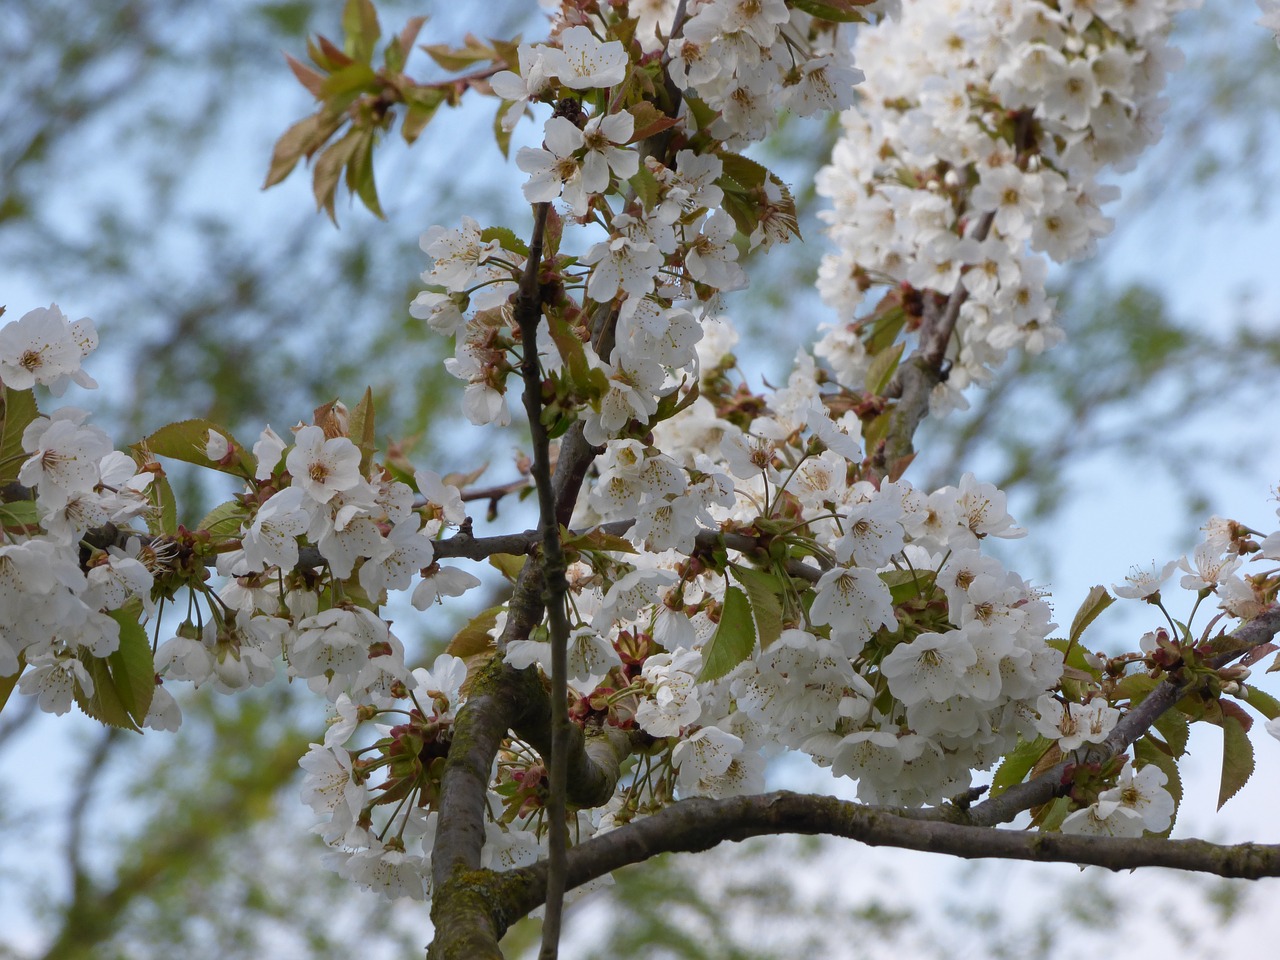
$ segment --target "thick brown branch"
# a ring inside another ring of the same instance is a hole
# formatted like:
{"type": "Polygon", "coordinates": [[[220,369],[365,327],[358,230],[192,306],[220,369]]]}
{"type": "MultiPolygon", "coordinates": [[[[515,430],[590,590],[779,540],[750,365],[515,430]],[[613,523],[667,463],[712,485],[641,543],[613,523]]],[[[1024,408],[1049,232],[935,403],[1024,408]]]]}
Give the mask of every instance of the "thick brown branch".
{"type": "MultiPolygon", "coordinates": [[[[1120,839],[1048,834],[903,818],[897,812],[822,796],[801,795],[785,792],[720,800],[691,799],[587,841],[570,851],[568,867],[571,886],[579,886],[629,864],[642,862],[664,852],[701,852],[724,841],[784,833],[822,834],[853,839],[872,846],[886,846],[944,854],[969,859],[989,858],[1091,864],[1115,870],[1157,866],[1249,879],[1280,876],[1280,845],[1246,844],[1227,846],[1196,840],[1168,840],[1160,838],[1120,839]]],[[[545,865],[541,863],[508,874],[510,916],[519,916],[539,906],[545,865]]]]}

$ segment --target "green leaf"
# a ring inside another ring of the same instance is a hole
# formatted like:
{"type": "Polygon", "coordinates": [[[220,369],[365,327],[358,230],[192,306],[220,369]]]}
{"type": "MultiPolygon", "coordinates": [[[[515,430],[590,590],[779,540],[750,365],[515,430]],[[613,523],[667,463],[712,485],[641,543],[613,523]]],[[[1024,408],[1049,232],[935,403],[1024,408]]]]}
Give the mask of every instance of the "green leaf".
{"type": "Polygon", "coordinates": [[[998,796],[1006,790],[1023,781],[1035,765],[1055,743],[1043,736],[1039,736],[1029,742],[1020,739],[1016,747],[1006,755],[993,776],[990,792],[991,797],[998,796]]]}
{"type": "Polygon", "coordinates": [[[0,486],[15,481],[26,456],[22,446],[22,435],[28,425],[39,416],[33,389],[17,391],[4,387],[1,405],[3,418],[0,422],[0,486]]]}
{"type": "Polygon", "coordinates": [[[730,564],[730,570],[733,576],[744,588],[749,601],[761,649],[765,649],[778,639],[782,631],[782,600],[786,587],[777,574],[737,564],[730,564]]]}
{"type": "Polygon", "coordinates": [[[239,537],[242,524],[248,517],[248,512],[243,503],[238,500],[229,500],[212,509],[200,522],[196,529],[206,531],[212,536],[215,544],[225,540],[239,537]]]}
{"type": "Polygon", "coordinates": [[[1160,734],[1172,752],[1174,759],[1179,758],[1185,754],[1189,738],[1190,726],[1186,716],[1178,710],[1174,709],[1166,711],[1155,720],[1153,726],[1160,734]]]}
{"type": "Polygon", "coordinates": [[[638,198],[646,211],[651,211],[656,203],[660,192],[660,186],[652,171],[647,166],[641,165],[635,175],[628,181],[635,191],[638,198]]]}
{"type": "Polygon", "coordinates": [[[447,95],[440,89],[424,87],[408,87],[405,92],[407,111],[402,123],[401,132],[407,144],[413,144],[434,116],[441,104],[445,102],[447,95]]]}
{"type": "Polygon", "coordinates": [[[1032,825],[1038,827],[1041,832],[1056,832],[1071,811],[1072,804],[1070,799],[1066,797],[1057,797],[1051,802],[1036,809],[1033,814],[1032,825]]]}
{"type": "Polygon", "coordinates": [[[1280,701],[1268,694],[1251,685],[1242,685],[1239,697],[1259,712],[1268,720],[1273,720],[1280,716],[1280,701]]]}
{"type": "Polygon", "coordinates": [[[695,97],[685,96],[684,101],[687,109],[694,119],[698,130],[705,130],[718,117],[718,113],[703,101],[695,97]]]}
{"type": "Polygon", "coordinates": [[[901,341],[888,348],[874,355],[865,379],[866,389],[874,394],[879,394],[886,388],[898,366],[901,357],[906,345],[905,341],[901,341]]]}
{"type": "Polygon", "coordinates": [[[1063,638],[1056,637],[1047,639],[1046,643],[1064,654],[1064,665],[1090,674],[1095,677],[1099,675],[1099,671],[1085,660],[1086,652],[1080,647],[1063,638]]]}
{"type": "Polygon", "coordinates": [[[117,650],[106,658],[86,658],[83,662],[93,681],[94,689],[93,696],[87,698],[77,685],[76,702],[87,715],[109,725],[140,732],[140,726],[149,710],[155,687],[155,669],[146,632],[138,622],[139,604],[133,602],[124,609],[107,612],[120,626],[120,644],[117,650]]]}
{"type": "Polygon", "coordinates": [[[148,513],[146,521],[149,532],[154,535],[172,535],[177,533],[178,524],[176,499],[168,479],[162,474],[156,474],[153,478],[148,490],[148,496],[157,509],[148,513]]]}
{"type": "Polygon", "coordinates": [[[445,652],[464,659],[493,649],[495,642],[491,633],[495,626],[498,614],[503,608],[499,606],[494,606],[476,616],[465,625],[450,641],[445,652]]]}
{"type": "Polygon", "coordinates": [[[371,387],[367,387],[365,393],[349,419],[349,436],[361,451],[361,474],[367,475],[372,464],[376,449],[375,418],[374,403],[371,387]]]}
{"type": "Polygon", "coordinates": [[[17,657],[18,663],[18,670],[13,674],[6,677],[0,677],[0,711],[1,713],[26,667],[25,659],[20,652],[17,657]]]}
{"type": "Polygon", "coordinates": [[[638,551],[631,542],[622,537],[610,534],[600,529],[595,529],[573,536],[568,536],[566,528],[561,527],[562,536],[561,545],[564,550],[582,551],[587,550],[617,552],[634,554],[638,551]]]}
{"type": "Polygon", "coordinates": [[[130,447],[137,453],[146,452],[230,474],[242,479],[253,474],[256,468],[256,463],[251,452],[240,444],[228,430],[210,421],[202,419],[192,419],[169,424],[130,447]],[[205,453],[209,430],[221,434],[234,447],[238,455],[231,463],[224,465],[209,458],[205,453]]]}
{"type": "Polygon", "coordinates": [[[504,117],[511,106],[510,102],[501,101],[493,122],[493,130],[495,141],[504,159],[509,159],[509,151],[512,131],[505,128],[503,124],[504,117]]]}
{"type": "Polygon", "coordinates": [[[753,624],[750,604],[746,595],[733,586],[727,586],[720,621],[714,634],[705,646],[703,667],[697,678],[698,682],[715,680],[726,675],[751,656],[756,637],[753,624]]]}
{"type": "Polygon", "coordinates": [[[889,587],[892,601],[896,606],[912,599],[919,598],[929,599],[935,590],[936,572],[929,570],[921,570],[903,569],[886,571],[879,575],[881,580],[889,587]]]}
{"type": "Polygon", "coordinates": [[[740,155],[721,151],[718,155],[723,165],[723,174],[716,182],[722,187],[739,192],[762,187],[769,173],[767,168],[755,161],[740,155]],[[728,178],[728,183],[723,182],[728,178]]]}
{"type": "Polygon", "coordinates": [[[855,22],[864,23],[868,20],[859,8],[868,4],[872,0],[792,0],[792,6],[818,19],[834,22],[855,22]]]}
{"type": "Polygon", "coordinates": [[[0,504],[0,528],[7,528],[12,532],[22,532],[33,534],[38,533],[39,512],[35,500],[17,500],[0,504]]]}
{"type": "Polygon", "coordinates": [[[1075,644],[1090,624],[1106,609],[1115,602],[1115,598],[1111,597],[1103,586],[1095,585],[1080,606],[1072,622],[1068,637],[1070,643],[1075,644]]]}
{"type": "Polygon", "coordinates": [[[1117,696],[1130,699],[1131,706],[1139,705],[1162,682],[1145,674],[1131,674],[1122,678],[1115,688],[1117,696]]]}
{"type": "Polygon", "coordinates": [[[570,380],[579,394],[592,397],[592,368],[587,360],[583,342],[558,309],[550,309],[545,311],[549,334],[562,358],[570,380]]]}
{"type": "Polygon", "coordinates": [[[521,555],[501,554],[493,554],[488,559],[488,563],[497,570],[510,582],[515,582],[526,561],[526,557],[521,555]]]}
{"type": "Polygon", "coordinates": [[[892,344],[904,327],[907,317],[905,310],[899,304],[886,310],[876,318],[872,324],[870,334],[867,340],[867,350],[873,354],[877,354],[892,344]]]}
{"type": "Polygon", "coordinates": [[[380,29],[376,10],[371,0],[347,0],[342,17],[342,25],[345,35],[344,49],[347,54],[367,65],[371,63],[373,52],[380,35],[380,29]]]}
{"type": "Polygon", "coordinates": [[[1254,768],[1254,761],[1252,744],[1240,722],[1233,716],[1227,714],[1222,717],[1222,724],[1224,743],[1222,772],[1218,802],[1218,810],[1249,780],[1254,768]]]}
{"type": "Polygon", "coordinates": [[[388,44],[384,52],[384,65],[390,73],[399,73],[403,68],[406,60],[427,17],[423,16],[415,16],[410,19],[399,35],[388,44]]]}
{"type": "Polygon", "coordinates": [[[379,88],[379,81],[373,69],[366,63],[355,62],[329,75],[321,85],[321,97],[326,101],[335,101],[331,106],[348,104],[361,93],[376,93],[379,88]]]}
{"type": "Polygon", "coordinates": [[[487,243],[496,239],[500,242],[500,246],[505,250],[516,253],[523,257],[528,257],[530,251],[528,245],[509,228],[492,226],[486,228],[480,232],[480,241],[487,243]]]}
{"type": "Polygon", "coordinates": [[[377,131],[372,128],[366,128],[361,131],[361,136],[347,167],[346,180],[349,190],[360,199],[368,210],[380,219],[385,219],[377,194],[372,160],[377,131]]]}

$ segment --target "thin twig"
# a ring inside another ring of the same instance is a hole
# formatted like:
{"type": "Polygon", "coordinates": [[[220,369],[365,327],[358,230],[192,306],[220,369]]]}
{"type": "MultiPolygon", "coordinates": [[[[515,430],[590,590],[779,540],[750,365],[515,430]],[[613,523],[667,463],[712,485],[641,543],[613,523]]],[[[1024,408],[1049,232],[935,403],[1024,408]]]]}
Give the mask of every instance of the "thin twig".
{"type": "Polygon", "coordinates": [[[515,302],[515,316],[521,335],[523,352],[521,370],[524,386],[523,399],[530,430],[533,453],[532,475],[539,501],[543,606],[547,614],[551,654],[551,749],[547,811],[549,819],[548,885],[542,944],[539,956],[543,960],[555,960],[558,954],[565,886],[565,863],[569,840],[566,817],[567,761],[569,722],[567,707],[567,648],[570,627],[565,606],[568,588],[565,576],[566,564],[560,537],[551,469],[550,439],[542,418],[542,377],[537,350],[537,338],[542,312],[539,278],[544,236],[550,203],[535,204],[535,223],[528,257],[515,302]]]}

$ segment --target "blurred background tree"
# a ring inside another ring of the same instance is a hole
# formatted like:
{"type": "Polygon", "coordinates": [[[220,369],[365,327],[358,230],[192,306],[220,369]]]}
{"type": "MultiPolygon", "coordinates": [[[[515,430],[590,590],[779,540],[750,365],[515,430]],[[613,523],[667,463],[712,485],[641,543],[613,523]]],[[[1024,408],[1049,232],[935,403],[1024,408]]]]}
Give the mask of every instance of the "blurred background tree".
{"type": "MultiPolygon", "coordinates": [[[[0,299],[21,312],[55,298],[72,317],[91,315],[104,344],[92,368],[104,387],[94,398],[117,437],[133,439],[176,417],[207,416],[250,438],[273,417],[281,430],[326,400],[375,390],[380,435],[405,439],[422,466],[464,471],[492,458],[495,481],[514,477],[506,452],[483,449],[456,416],[458,392],[438,364],[450,347],[407,313],[424,260],[415,239],[426,226],[470,216],[520,229],[529,216],[493,142],[485,109],[442,112],[417,148],[384,147],[377,166],[387,224],[340,206],[341,231],[315,212],[305,174],[258,194],[274,138],[311,106],[279,54],[302,51],[307,34],[337,35],[338,0],[109,0],[6,0],[0,31],[6,74],[0,107],[0,299]]],[[[430,938],[422,911],[388,906],[322,870],[297,796],[296,761],[322,724],[280,684],[256,697],[189,697],[180,734],[139,738],[42,722],[31,702],[11,704],[0,726],[0,957],[98,958],[299,956],[415,956],[430,938]]],[[[1114,262],[1130,232],[1179,230],[1192,245],[1223,223],[1255,231],[1272,213],[1260,170],[1274,165],[1279,96],[1274,46],[1246,0],[1232,0],[1186,17],[1187,69],[1175,77],[1166,139],[1126,181],[1117,237],[1097,259],[1056,276],[1069,343],[1045,356],[1011,363],[989,391],[972,393],[970,411],[930,424],[915,482],[941,486],[969,468],[1017,494],[1020,519],[1053,522],[1096,487],[1099,464],[1138,463],[1182,498],[1169,525],[1189,532],[1209,506],[1224,466],[1222,423],[1241,424],[1238,410],[1261,410],[1280,363],[1275,307],[1251,303],[1245,290],[1219,289],[1220,313],[1189,315],[1165,288],[1114,262]]],[[[765,959],[857,941],[867,954],[953,955],[958,935],[980,956],[1053,957],[1069,947],[1057,936],[1063,908],[1113,927],[1119,910],[1112,884],[1058,872],[1033,904],[1011,908],[994,885],[984,912],[940,888],[924,903],[917,878],[886,885],[882,860],[864,883],[847,882],[838,897],[811,881],[851,847],[793,839],[720,849],[711,863],[675,857],[623,874],[569,928],[574,956],[765,959]]],[[[768,163],[795,183],[806,239],[754,265],[752,291],[728,304],[747,332],[743,366],[775,378],[827,313],[809,287],[823,249],[811,184],[836,128],[789,120],[765,147],[768,163]]],[[[493,36],[541,36],[546,22],[535,4],[486,6],[483,28],[466,8],[380,0],[384,30],[430,12],[423,42],[459,41],[468,28],[493,36]]],[[[1222,881],[1183,881],[1172,897],[1204,903],[1184,956],[1237,916],[1247,893],[1222,881]]],[[[405,619],[397,628],[423,661],[436,654],[457,623],[405,619]]],[[[1236,425],[1240,466],[1276,461],[1273,428],[1236,425]]],[[[511,956],[532,940],[529,922],[508,935],[511,956]]],[[[807,774],[783,770],[777,780],[788,785],[807,774]]],[[[199,504],[190,480],[179,501],[199,504]]]]}

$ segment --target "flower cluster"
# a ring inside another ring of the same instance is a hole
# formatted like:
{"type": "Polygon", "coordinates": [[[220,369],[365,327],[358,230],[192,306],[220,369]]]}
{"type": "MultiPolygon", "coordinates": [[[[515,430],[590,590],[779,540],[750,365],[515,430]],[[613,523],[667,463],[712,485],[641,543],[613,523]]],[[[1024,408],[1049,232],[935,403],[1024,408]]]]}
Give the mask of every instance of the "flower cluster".
{"type": "MultiPolygon", "coordinates": [[[[970,475],[934,491],[918,489],[884,464],[885,405],[864,390],[874,356],[947,302],[958,309],[942,406],[1018,346],[1037,351],[1059,339],[1043,287],[1046,262],[1084,256],[1107,230],[1099,172],[1124,166],[1158,132],[1159,86],[1175,58],[1162,40],[1179,1],[906,0],[897,19],[860,33],[855,56],[872,74],[822,182],[838,252],[825,261],[819,285],[845,321],[796,358],[785,384],[757,392],[738,374],[718,294],[746,286],[738,252],[782,240],[796,227],[793,201],[779,178],[735,151],[771,130],[778,106],[803,114],[850,107],[861,75],[833,25],[776,0],[654,0],[607,6],[567,4],[549,42],[523,45],[489,80],[506,131],[543,106],[542,145],[517,152],[525,199],[541,207],[544,247],[537,273],[538,334],[512,316],[531,250],[506,228],[431,226],[420,242],[432,262],[410,312],[457,345],[445,368],[466,383],[462,411],[477,425],[510,422],[506,380],[522,361],[537,355],[543,424],[554,436],[576,428],[593,452],[565,539],[570,719],[631,759],[609,802],[573,815],[575,843],[688,796],[724,797],[763,790],[767,758],[790,749],[852,781],[864,802],[913,806],[946,802],[1005,757],[1004,785],[1063,760],[1062,795],[1033,814],[1041,828],[1124,837],[1170,830],[1178,798],[1176,739],[1134,743],[1132,757],[1101,749],[1124,715],[1166,678],[1192,681],[1225,729],[1250,701],[1246,667],[1221,667],[1216,639],[1167,614],[1160,592],[1170,578],[1232,618],[1251,619],[1275,604],[1280,569],[1245,574],[1247,562],[1280,562],[1280,537],[1216,518],[1190,557],[1133,572],[1115,594],[1158,607],[1166,622],[1120,657],[1085,652],[1079,638],[1103,603],[1094,595],[1061,639],[1044,592],[991,555],[992,541],[1021,537],[1001,490],[970,475]],[[860,320],[854,314],[875,284],[893,288],[860,320]],[[569,223],[585,228],[575,254],[564,238],[569,223]]],[[[39,415],[32,389],[93,385],[80,364],[97,339],[90,321],[71,323],[53,306],[0,328],[5,483],[0,511],[0,671],[48,710],[65,713],[74,697],[91,713],[96,686],[109,683],[121,708],[106,721],[175,729],[181,714],[161,683],[181,680],[227,693],[264,685],[284,669],[334,708],[328,733],[303,757],[304,793],[338,874],[390,897],[428,898],[440,791],[471,664],[448,653],[415,671],[383,611],[391,593],[408,591],[420,611],[481,582],[436,560],[475,545],[460,488],[397,457],[376,461],[370,399],[351,412],[334,402],[282,435],[267,427],[250,450],[204,420],[169,425],[126,457],[75,408],[39,415]],[[244,487],[192,531],[178,526],[156,453],[233,475],[244,487]],[[141,625],[183,588],[195,597],[185,620],[152,651],[141,625]]],[[[484,865],[500,870],[535,860],[546,845],[547,759],[512,734],[503,743],[488,787],[484,865]]],[[[543,625],[508,639],[507,625],[526,623],[518,598],[477,617],[459,636],[498,667],[550,671],[551,643],[543,625]]],[[[899,4],[852,4],[867,18],[899,4]]]]}
{"type": "MultiPolygon", "coordinates": [[[[863,73],[854,67],[848,46],[840,42],[838,31],[780,0],[696,0],[688,5],[689,16],[680,34],[666,43],[672,81],[689,96],[696,96],[720,115],[711,128],[712,135],[734,145],[761,139],[775,128],[779,109],[803,116],[840,110],[852,104],[854,85],[863,79],[863,73]]],[[[898,4],[881,2],[866,5],[861,12],[867,17],[879,17],[898,4]]],[[[656,28],[652,40],[661,42],[656,28]]]]}
{"type": "Polygon", "coordinates": [[[818,180],[818,192],[833,202],[825,215],[836,250],[823,260],[818,289],[841,318],[819,346],[846,385],[861,390],[870,362],[865,340],[890,308],[918,315],[922,299],[934,296],[962,300],[947,354],[954,366],[934,398],[935,411],[964,403],[960,393],[971,383],[985,383],[1013,347],[1038,352],[1062,340],[1044,287],[1048,258],[1060,262],[1089,256],[1113,224],[1099,209],[1119,192],[1098,182],[1100,172],[1128,169],[1140,151],[1159,137],[1165,74],[1180,64],[1180,53],[1164,43],[1173,13],[1189,5],[1183,0],[1073,3],[997,0],[940,3],[907,1],[898,20],[859,34],[854,54],[870,77],[859,104],[842,115],[844,133],[818,180]],[[891,288],[870,315],[856,316],[870,290],[891,288]]]}
{"type": "MultiPolygon", "coordinates": [[[[408,591],[420,570],[427,574],[415,584],[414,602],[425,609],[442,593],[456,595],[480,582],[472,576],[435,565],[432,542],[445,528],[458,526],[466,519],[459,491],[432,472],[415,473],[416,490],[375,465],[362,474],[362,452],[343,430],[340,407],[316,425],[297,427],[290,446],[268,427],[252,450],[257,464],[246,498],[254,504],[242,523],[238,548],[225,550],[217,556],[217,569],[231,580],[216,598],[210,597],[208,620],[200,628],[188,622],[156,651],[156,670],[163,678],[201,683],[211,682],[222,693],[264,684],[275,675],[275,661],[282,655],[291,678],[306,679],[313,690],[333,701],[344,695],[363,700],[409,681],[402,645],[377,611],[390,591],[408,591]],[[316,554],[303,563],[303,545],[316,554]],[[442,575],[449,583],[431,585],[442,575]]],[[[237,453],[223,434],[209,431],[207,453],[212,461],[235,460],[237,453]]]]}
{"type": "Polygon", "coordinates": [[[60,395],[71,381],[85,387],[97,386],[80,364],[98,342],[94,326],[88,318],[71,323],[55,305],[32,311],[0,328],[0,377],[2,381],[7,485],[0,508],[0,593],[3,600],[0,631],[0,677],[14,676],[25,665],[18,689],[39,698],[41,708],[61,715],[69,710],[74,697],[92,698],[95,687],[90,664],[118,651],[125,607],[150,607],[156,551],[135,540],[88,549],[81,540],[91,529],[126,524],[150,510],[147,490],[153,475],[128,455],[115,451],[106,433],[88,423],[88,412],[66,406],[45,417],[38,413],[32,387],[41,385],[60,395]]]}

